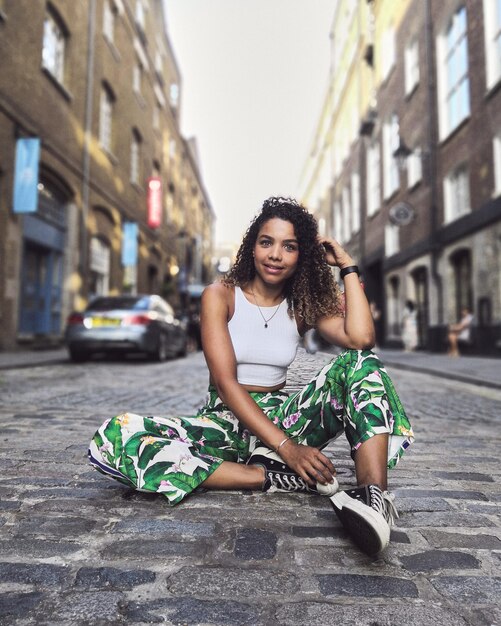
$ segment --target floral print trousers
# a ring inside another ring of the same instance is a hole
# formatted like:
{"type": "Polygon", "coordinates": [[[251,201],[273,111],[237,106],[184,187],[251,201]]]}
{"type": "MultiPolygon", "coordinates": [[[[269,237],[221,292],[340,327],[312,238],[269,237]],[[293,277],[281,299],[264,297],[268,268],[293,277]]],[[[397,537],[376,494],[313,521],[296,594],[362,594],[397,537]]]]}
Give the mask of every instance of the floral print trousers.
{"type": "MultiPolygon", "coordinates": [[[[89,460],[96,469],[137,490],[161,493],[172,504],[176,504],[202,484],[223,461],[246,462],[260,442],[238,420],[218,396],[214,387],[209,387],[206,404],[193,417],[147,417],[126,413],[109,419],[99,428],[90,444],[89,460]]],[[[251,396],[271,421],[298,443],[322,448],[344,432],[351,447],[352,457],[363,442],[376,434],[389,433],[388,467],[393,469],[405,449],[413,442],[413,432],[393,385],[380,360],[372,351],[346,350],[330,362],[299,391],[290,395],[282,390],[270,392],[250,392],[251,396]]]]}

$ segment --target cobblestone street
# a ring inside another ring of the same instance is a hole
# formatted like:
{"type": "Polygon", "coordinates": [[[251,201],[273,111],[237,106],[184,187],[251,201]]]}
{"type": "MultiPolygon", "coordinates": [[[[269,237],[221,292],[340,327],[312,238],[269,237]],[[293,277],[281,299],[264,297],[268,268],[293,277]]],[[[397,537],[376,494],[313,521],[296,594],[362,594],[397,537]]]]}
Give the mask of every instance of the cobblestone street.
{"type": "MultiPolygon", "coordinates": [[[[415,428],[417,440],[389,478],[400,514],[390,547],[377,559],[368,558],[349,542],[326,497],[240,492],[208,492],[191,497],[173,509],[161,497],[133,492],[90,469],[86,459],[87,443],[104,418],[129,410],[141,414],[169,415],[194,413],[204,400],[208,377],[202,354],[164,363],[104,361],[75,365],[65,362],[0,371],[1,424],[0,459],[0,623],[9,625],[48,624],[142,624],[260,626],[278,625],[409,626],[489,626],[501,624],[501,525],[500,448],[501,390],[392,367],[388,368],[415,428]]],[[[355,484],[354,470],[344,437],[327,450],[337,468],[341,489],[355,484]]],[[[302,352],[289,376],[289,387],[295,388],[329,358],[327,354],[308,355],[302,352]]]]}

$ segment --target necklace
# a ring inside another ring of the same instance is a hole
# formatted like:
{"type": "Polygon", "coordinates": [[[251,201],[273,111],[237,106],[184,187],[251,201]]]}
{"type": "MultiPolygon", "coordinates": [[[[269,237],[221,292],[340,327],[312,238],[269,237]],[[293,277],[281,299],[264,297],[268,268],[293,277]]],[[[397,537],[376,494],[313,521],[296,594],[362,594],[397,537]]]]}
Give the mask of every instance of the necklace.
{"type": "Polygon", "coordinates": [[[272,315],[268,318],[266,319],[258,303],[255,295],[253,291],[252,286],[250,289],[256,305],[262,318],[264,322],[264,328],[267,329],[268,327],[268,323],[277,313],[283,301],[283,300],[278,304],[275,310],[272,315]]]}

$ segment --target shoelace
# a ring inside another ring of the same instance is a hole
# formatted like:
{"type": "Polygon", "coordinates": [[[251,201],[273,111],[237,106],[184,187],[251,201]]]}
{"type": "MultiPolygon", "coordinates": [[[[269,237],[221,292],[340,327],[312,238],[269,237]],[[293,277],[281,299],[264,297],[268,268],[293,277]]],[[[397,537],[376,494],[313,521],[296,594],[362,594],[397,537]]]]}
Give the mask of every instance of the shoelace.
{"type": "Polygon", "coordinates": [[[293,476],[289,476],[281,474],[277,474],[269,473],[269,478],[273,486],[281,488],[288,491],[306,491],[307,487],[303,479],[299,477],[293,476]]]}
{"type": "Polygon", "coordinates": [[[371,503],[372,507],[384,516],[390,526],[394,524],[395,519],[399,517],[398,512],[394,503],[394,494],[387,491],[381,491],[378,486],[369,485],[369,490],[371,497],[371,503]]]}

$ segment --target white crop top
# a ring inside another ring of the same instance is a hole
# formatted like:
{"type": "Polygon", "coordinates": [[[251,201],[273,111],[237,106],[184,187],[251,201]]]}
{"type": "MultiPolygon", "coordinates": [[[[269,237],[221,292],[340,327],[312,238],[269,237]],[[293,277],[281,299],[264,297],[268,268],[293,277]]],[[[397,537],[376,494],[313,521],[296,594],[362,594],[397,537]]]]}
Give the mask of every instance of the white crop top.
{"type": "Polygon", "coordinates": [[[237,362],[237,379],[240,384],[273,387],[286,381],[287,369],[295,358],[300,338],[295,319],[291,319],[287,312],[287,302],[283,301],[274,316],[270,319],[277,307],[260,307],[265,318],[269,320],[267,329],[258,307],[248,301],[241,289],[236,286],[234,313],[228,324],[229,331],[237,362]]]}

